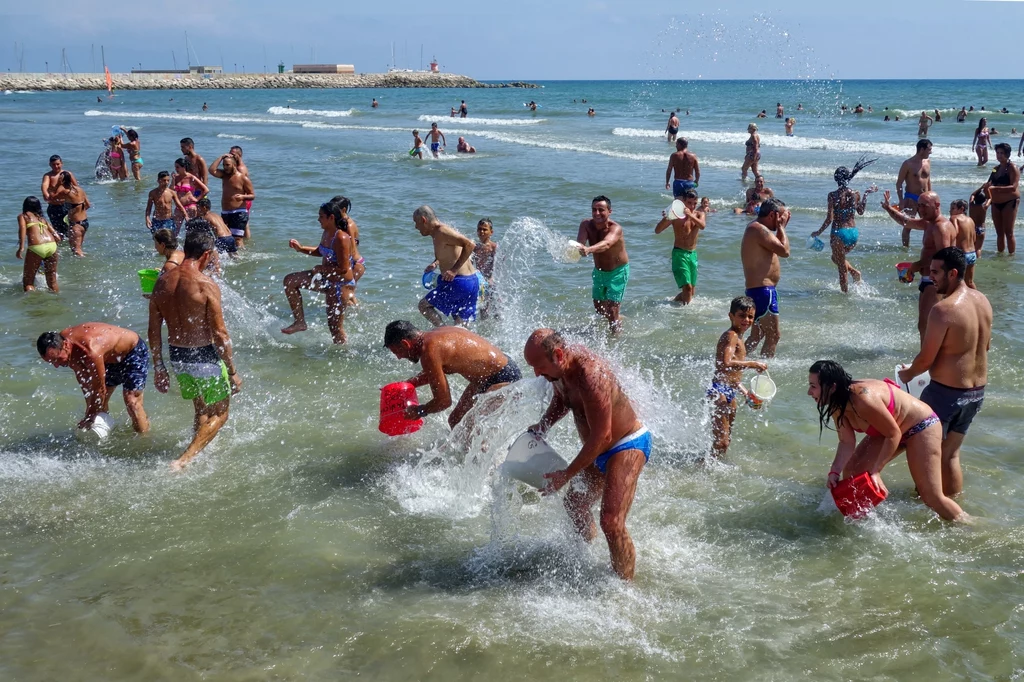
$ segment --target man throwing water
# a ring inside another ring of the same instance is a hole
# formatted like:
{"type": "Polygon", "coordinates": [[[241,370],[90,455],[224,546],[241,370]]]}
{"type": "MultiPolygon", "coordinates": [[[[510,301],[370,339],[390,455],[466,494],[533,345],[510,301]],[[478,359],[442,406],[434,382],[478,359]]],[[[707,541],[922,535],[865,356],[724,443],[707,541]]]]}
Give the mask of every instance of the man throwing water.
{"type": "Polygon", "coordinates": [[[619,311],[629,276],[629,262],[621,226],[609,218],[612,212],[610,198],[601,195],[592,199],[592,218],[581,222],[576,240],[583,245],[579,250],[583,256],[594,254],[594,260],[592,296],[595,310],[608,320],[611,331],[616,334],[621,331],[619,311]]]}
{"type": "Polygon", "coordinates": [[[540,422],[529,429],[541,436],[571,411],[583,447],[567,468],[544,475],[550,481],[542,493],[549,495],[556,493],[578,475],[578,481],[565,496],[564,505],[578,533],[589,543],[598,534],[590,507],[601,498],[600,526],[607,539],[613,570],[621,579],[632,580],[635,572],[635,547],[624,524],[635,495],[639,475],[650,455],[652,444],[651,434],[638,418],[632,405],[607,361],[583,346],[567,344],[558,332],[551,329],[538,329],[530,335],[523,354],[538,376],[542,376],[554,385],[554,395],[540,422]]]}

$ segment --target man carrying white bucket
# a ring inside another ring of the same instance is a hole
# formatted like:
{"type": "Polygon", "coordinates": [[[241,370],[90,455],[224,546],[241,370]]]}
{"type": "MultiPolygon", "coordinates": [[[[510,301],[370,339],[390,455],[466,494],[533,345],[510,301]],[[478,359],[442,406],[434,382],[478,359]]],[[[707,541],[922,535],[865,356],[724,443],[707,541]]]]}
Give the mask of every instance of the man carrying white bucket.
{"type": "Polygon", "coordinates": [[[584,446],[568,467],[545,475],[549,482],[542,494],[553,495],[579,474],[579,483],[566,494],[564,504],[579,534],[589,543],[598,533],[590,507],[601,497],[600,525],[608,542],[613,570],[623,579],[632,581],[635,571],[635,547],[624,524],[635,495],[638,477],[650,455],[652,443],[651,434],[638,418],[631,403],[607,362],[583,346],[569,345],[553,329],[538,329],[530,335],[523,354],[538,376],[542,376],[554,385],[553,399],[539,423],[529,429],[541,435],[571,411],[584,446]]]}

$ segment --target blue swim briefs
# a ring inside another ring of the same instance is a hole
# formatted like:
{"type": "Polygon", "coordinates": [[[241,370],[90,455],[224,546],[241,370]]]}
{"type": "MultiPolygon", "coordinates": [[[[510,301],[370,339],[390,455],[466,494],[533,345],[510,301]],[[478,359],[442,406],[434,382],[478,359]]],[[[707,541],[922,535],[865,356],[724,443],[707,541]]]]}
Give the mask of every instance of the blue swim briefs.
{"type": "Polygon", "coordinates": [[[633,449],[642,451],[645,457],[645,462],[649,461],[652,445],[652,436],[646,427],[642,427],[633,433],[626,436],[613,445],[610,449],[598,456],[594,464],[600,472],[606,473],[607,465],[612,456],[620,452],[633,449]]]}

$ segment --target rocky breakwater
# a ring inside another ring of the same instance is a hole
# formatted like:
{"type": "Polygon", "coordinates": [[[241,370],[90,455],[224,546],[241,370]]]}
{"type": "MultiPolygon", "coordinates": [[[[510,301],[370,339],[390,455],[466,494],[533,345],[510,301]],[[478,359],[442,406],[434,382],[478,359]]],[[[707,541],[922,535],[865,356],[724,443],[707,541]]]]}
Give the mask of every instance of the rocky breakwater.
{"type": "MultiPolygon", "coordinates": [[[[197,89],[374,88],[538,88],[535,84],[521,82],[499,83],[483,83],[468,77],[447,73],[392,72],[381,74],[338,75],[332,74],[223,74],[208,76],[180,74],[113,74],[112,79],[113,90],[197,89]]],[[[0,75],[0,90],[66,91],[85,90],[107,90],[106,80],[102,74],[9,74],[0,75]]]]}

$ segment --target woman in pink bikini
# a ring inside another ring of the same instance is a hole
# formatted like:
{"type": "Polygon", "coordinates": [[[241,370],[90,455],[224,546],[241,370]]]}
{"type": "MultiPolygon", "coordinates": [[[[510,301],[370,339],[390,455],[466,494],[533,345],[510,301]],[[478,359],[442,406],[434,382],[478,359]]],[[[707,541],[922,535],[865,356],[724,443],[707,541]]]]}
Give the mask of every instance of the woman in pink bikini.
{"type": "Polygon", "coordinates": [[[945,495],[943,490],[941,445],[943,433],[939,418],[927,404],[905,392],[890,380],[854,380],[838,363],[828,360],[816,361],[810,368],[808,395],[815,399],[819,415],[819,430],[833,422],[839,438],[836,454],[827,478],[827,486],[832,489],[840,480],[868,472],[882,490],[886,490],[879,474],[902,450],[906,450],[908,467],[922,501],[947,521],[966,521],[967,516],[956,502],[945,495]],[[858,444],[856,433],[864,433],[865,437],[858,444]]]}
{"type": "Polygon", "coordinates": [[[972,151],[976,152],[978,159],[978,166],[984,166],[988,161],[988,148],[990,144],[990,132],[987,123],[987,118],[982,117],[979,121],[972,143],[972,151]]]}
{"type": "Polygon", "coordinates": [[[175,168],[171,178],[171,188],[177,195],[185,211],[183,215],[179,209],[175,208],[174,218],[175,226],[174,235],[178,236],[182,225],[186,220],[196,217],[197,213],[196,202],[208,194],[208,187],[196,176],[191,173],[191,164],[186,158],[180,158],[175,161],[175,168]]]}

